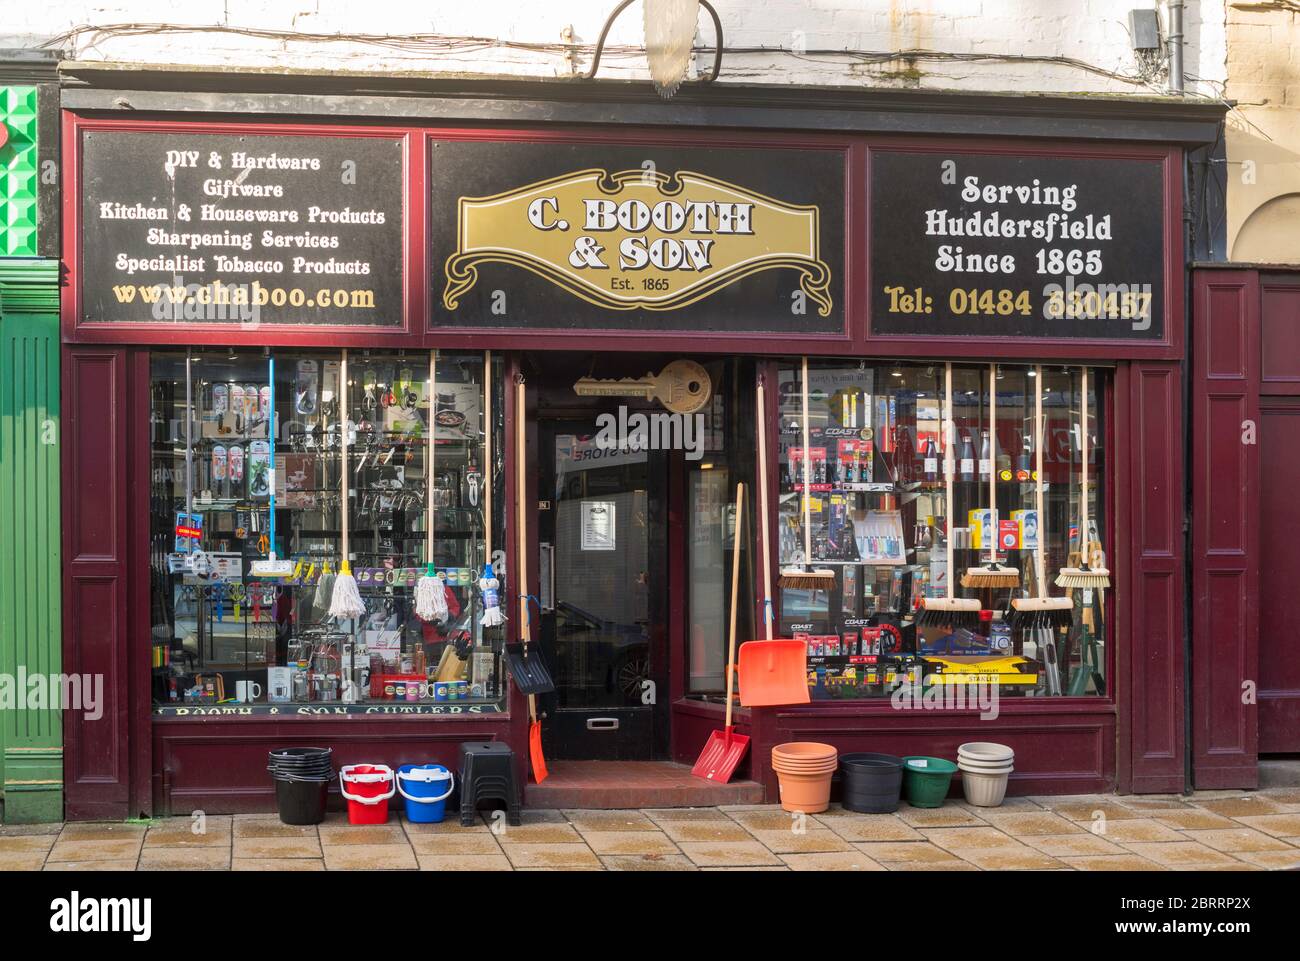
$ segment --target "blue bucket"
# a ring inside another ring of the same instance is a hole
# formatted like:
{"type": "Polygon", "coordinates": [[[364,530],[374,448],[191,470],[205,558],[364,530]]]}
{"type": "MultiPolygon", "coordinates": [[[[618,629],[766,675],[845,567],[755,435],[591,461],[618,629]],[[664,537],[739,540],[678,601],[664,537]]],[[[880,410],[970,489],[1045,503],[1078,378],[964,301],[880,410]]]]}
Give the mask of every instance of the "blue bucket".
{"type": "Polygon", "coordinates": [[[446,802],[454,789],[454,778],[452,772],[443,766],[435,764],[403,765],[397,771],[397,790],[404,799],[407,819],[413,823],[438,823],[444,820],[446,802]]]}

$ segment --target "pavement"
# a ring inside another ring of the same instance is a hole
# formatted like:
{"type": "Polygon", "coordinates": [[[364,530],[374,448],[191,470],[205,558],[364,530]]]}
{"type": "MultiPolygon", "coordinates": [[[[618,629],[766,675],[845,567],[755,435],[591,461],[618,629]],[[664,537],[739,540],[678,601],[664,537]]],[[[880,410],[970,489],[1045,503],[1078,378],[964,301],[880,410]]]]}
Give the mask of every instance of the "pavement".
{"type": "Polygon", "coordinates": [[[773,805],[625,810],[526,810],[522,826],[510,827],[487,811],[472,828],[462,828],[454,812],[442,824],[414,825],[394,813],[386,825],[352,826],[343,813],[331,813],[321,826],[286,826],[274,815],[179,817],[142,822],[88,822],[0,827],[0,870],[505,870],[1195,870],[1300,870],[1300,787],[1254,791],[1207,791],[1191,795],[1085,796],[1010,798],[999,808],[977,808],[951,799],[938,809],[911,808],[905,801],[895,814],[859,815],[836,807],[817,815],[792,815],[773,805]]]}

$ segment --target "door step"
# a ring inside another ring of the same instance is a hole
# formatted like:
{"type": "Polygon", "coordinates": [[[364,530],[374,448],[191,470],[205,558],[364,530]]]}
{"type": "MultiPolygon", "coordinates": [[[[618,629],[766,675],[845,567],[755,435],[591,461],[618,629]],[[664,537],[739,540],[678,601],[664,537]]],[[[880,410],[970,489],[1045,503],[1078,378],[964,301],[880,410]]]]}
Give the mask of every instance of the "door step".
{"type": "Polygon", "coordinates": [[[1300,786],[1300,759],[1273,759],[1266,758],[1258,761],[1259,788],[1284,787],[1291,787],[1300,786]]]}
{"type": "Polygon", "coordinates": [[[531,808],[560,809],[618,809],[713,806],[764,803],[764,787],[757,782],[738,780],[720,784],[692,776],[688,766],[665,761],[558,761],[548,761],[549,777],[541,784],[528,783],[525,789],[525,806],[531,808]]]}

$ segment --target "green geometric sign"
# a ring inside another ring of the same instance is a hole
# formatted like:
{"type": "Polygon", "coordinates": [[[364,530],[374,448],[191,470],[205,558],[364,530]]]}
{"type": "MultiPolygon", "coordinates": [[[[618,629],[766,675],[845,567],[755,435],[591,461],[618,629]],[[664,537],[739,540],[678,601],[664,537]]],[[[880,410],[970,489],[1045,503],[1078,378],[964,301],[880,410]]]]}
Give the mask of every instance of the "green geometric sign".
{"type": "Polygon", "coordinates": [[[0,256],[33,257],[37,255],[37,199],[38,177],[37,136],[37,88],[33,86],[0,87],[0,164],[0,256]]]}

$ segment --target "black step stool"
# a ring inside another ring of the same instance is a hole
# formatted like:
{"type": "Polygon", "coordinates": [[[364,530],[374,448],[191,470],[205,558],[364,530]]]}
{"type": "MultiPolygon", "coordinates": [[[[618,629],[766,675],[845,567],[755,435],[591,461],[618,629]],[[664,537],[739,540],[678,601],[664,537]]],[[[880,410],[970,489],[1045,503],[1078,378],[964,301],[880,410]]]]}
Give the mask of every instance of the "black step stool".
{"type": "Polygon", "coordinates": [[[462,742],[460,746],[460,820],[463,827],[473,826],[478,803],[485,799],[501,800],[506,805],[508,825],[521,826],[521,807],[519,789],[516,781],[513,751],[507,744],[496,742],[462,742]]]}

